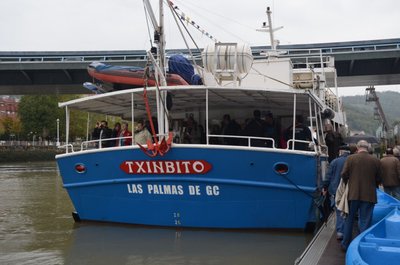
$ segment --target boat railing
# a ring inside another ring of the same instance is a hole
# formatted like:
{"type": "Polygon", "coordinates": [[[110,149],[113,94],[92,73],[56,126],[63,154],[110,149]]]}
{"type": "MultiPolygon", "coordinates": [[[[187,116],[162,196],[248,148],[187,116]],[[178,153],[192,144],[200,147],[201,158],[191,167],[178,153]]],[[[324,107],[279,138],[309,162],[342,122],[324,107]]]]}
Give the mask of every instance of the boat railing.
{"type": "Polygon", "coordinates": [[[92,140],[84,141],[81,143],[81,147],[80,150],[83,151],[89,149],[89,147],[92,147],[98,149],[105,148],[109,146],[104,146],[104,143],[107,142],[120,140],[125,139],[131,139],[132,143],[131,145],[135,145],[133,136],[128,136],[126,137],[121,137],[107,138],[92,140]]]}
{"type": "Polygon", "coordinates": [[[251,144],[252,140],[260,140],[273,143],[271,148],[275,148],[275,141],[273,138],[263,137],[244,136],[228,135],[220,135],[208,134],[208,138],[223,138],[242,139],[246,139],[248,148],[253,146],[251,144]]]}
{"type": "MultiPolygon", "coordinates": [[[[240,136],[234,135],[219,135],[209,134],[207,138],[220,138],[227,139],[225,138],[246,140],[247,144],[245,145],[248,147],[265,147],[270,148],[277,149],[275,139],[267,137],[240,136]],[[261,146],[254,144],[254,141],[258,141],[259,144],[261,140],[265,142],[261,146]]],[[[135,145],[134,138],[133,136],[128,136],[126,137],[120,137],[91,140],[81,142],[80,149],[78,144],[78,150],[83,151],[93,149],[101,149],[110,147],[112,146],[104,146],[105,142],[115,141],[123,139],[131,139],[131,145],[135,145]]],[[[324,146],[318,145],[312,141],[308,141],[293,139],[289,139],[287,142],[287,147],[283,149],[290,150],[293,143],[304,143],[310,145],[310,150],[313,149],[316,152],[324,150],[324,146]]],[[[58,148],[66,150],[66,153],[72,152],[72,153],[76,152],[74,148],[74,145],[70,143],[65,145],[58,146],[58,148]]],[[[164,135],[156,135],[160,137],[164,135]]],[[[229,145],[236,145],[234,144],[226,144],[229,145]]],[[[244,145],[243,144],[238,145],[244,145]]]]}
{"type": "MultiPolygon", "coordinates": [[[[313,149],[316,153],[318,150],[318,146],[312,141],[301,140],[295,139],[290,139],[287,141],[287,145],[286,149],[291,150],[291,149],[296,150],[295,145],[297,143],[301,143],[308,144],[310,150],[313,149]]],[[[309,150],[304,150],[307,151],[309,150]]]]}
{"type": "Polygon", "coordinates": [[[334,60],[332,56],[328,56],[324,55],[325,56],[316,55],[312,55],[314,56],[302,57],[297,57],[291,58],[291,59],[294,69],[309,69],[322,68],[333,67],[334,65],[334,60]]]}
{"type": "Polygon", "coordinates": [[[68,152],[69,154],[69,150],[70,148],[72,153],[76,151],[74,151],[74,146],[71,144],[66,144],[64,145],[59,145],[58,148],[61,149],[65,149],[67,154],[68,152]]]}

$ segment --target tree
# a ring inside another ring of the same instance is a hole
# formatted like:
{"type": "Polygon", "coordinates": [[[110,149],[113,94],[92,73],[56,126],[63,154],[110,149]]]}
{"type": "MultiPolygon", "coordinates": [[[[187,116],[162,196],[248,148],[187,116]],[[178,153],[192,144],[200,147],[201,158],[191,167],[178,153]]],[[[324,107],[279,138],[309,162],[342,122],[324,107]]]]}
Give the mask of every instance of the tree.
{"type": "MultiPolygon", "coordinates": [[[[51,139],[55,140],[57,133],[57,119],[59,119],[60,129],[60,138],[65,140],[65,108],[58,108],[58,102],[62,102],[74,99],[79,97],[78,95],[44,96],[34,95],[36,96],[25,95],[21,99],[19,105],[19,114],[22,125],[23,134],[27,139],[33,137],[33,135],[40,136],[44,139],[51,139]]],[[[77,138],[85,139],[87,130],[87,113],[82,111],[70,110],[70,121],[69,136],[70,140],[74,140],[77,138]]],[[[93,124],[95,120],[104,119],[105,115],[96,115],[93,114],[90,116],[93,124]]],[[[89,134],[92,129],[92,125],[90,123],[89,134]]]]}
{"type": "Polygon", "coordinates": [[[59,97],[55,96],[30,95],[28,96],[23,96],[20,101],[18,113],[22,124],[22,128],[23,134],[27,137],[34,135],[40,136],[44,139],[49,138],[53,138],[56,134],[56,122],[57,118],[64,117],[63,110],[58,107],[59,97]]]}

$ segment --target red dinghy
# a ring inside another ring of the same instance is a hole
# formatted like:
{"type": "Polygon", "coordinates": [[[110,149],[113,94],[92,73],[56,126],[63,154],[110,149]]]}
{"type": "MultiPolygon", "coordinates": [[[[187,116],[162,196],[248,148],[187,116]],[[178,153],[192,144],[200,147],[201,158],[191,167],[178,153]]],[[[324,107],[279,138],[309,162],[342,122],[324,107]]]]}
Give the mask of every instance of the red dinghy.
{"type": "MultiPolygon", "coordinates": [[[[98,62],[92,62],[87,68],[89,75],[94,78],[103,82],[108,83],[116,84],[131,85],[134,87],[140,87],[144,86],[144,68],[139,67],[125,66],[113,66],[98,62]]],[[[189,85],[182,77],[177,74],[167,74],[166,77],[167,85],[170,86],[189,85]]],[[[155,86],[156,84],[154,73],[155,72],[151,72],[147,82],[147,86],[155,86]]]]}

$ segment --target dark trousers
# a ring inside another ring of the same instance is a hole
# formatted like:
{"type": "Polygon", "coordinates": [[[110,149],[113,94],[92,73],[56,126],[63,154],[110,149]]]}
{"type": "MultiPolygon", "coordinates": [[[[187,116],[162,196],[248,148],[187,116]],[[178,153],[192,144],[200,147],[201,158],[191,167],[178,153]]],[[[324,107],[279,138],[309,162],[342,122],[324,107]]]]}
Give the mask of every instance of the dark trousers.
{"type": "Polygon", "coordinates": [[[374,208],[374,203],[370,202],[355,200],[351,200],[349,203],[349,214],[345,220],[344,229],[344,233],[342,242],[342,246],[346,251],[351,242],[352,238],[352,234],[355,215],[359,210],[359,229],[361,233],[367,229],[371,226],[373,210],[374,208]]]}

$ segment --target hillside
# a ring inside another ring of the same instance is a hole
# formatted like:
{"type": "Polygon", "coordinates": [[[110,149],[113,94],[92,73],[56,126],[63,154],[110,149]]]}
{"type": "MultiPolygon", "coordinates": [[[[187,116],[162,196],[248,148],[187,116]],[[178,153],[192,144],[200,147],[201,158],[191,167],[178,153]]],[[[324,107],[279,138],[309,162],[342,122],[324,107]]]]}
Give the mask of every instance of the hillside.
{"type": "MultiPolygon", "coordinates": [[[[366,102],[365,96],[348,96],[343,98],[343,103],[345,111],[347,115],[347,119],[350,130],[361,131],[365,131],[365,133],[375,135],[375,133],[380,124],[379,120],[374,120],[374,112],[375,102],[366,102]]],[[[385,114],[390,126],[391,126],[396,122],[400,122],[400,93],[388,91],[386,92],[377,92],[379,99],[385,114]]]]}

